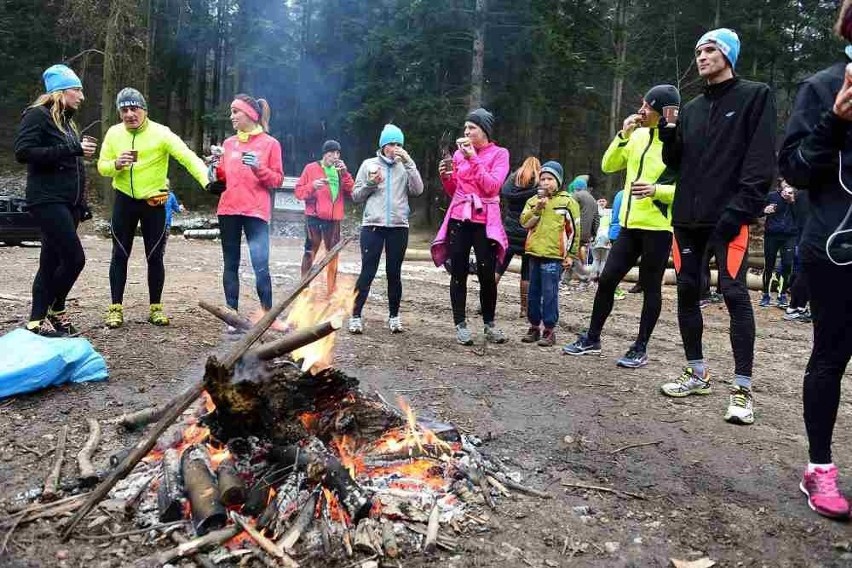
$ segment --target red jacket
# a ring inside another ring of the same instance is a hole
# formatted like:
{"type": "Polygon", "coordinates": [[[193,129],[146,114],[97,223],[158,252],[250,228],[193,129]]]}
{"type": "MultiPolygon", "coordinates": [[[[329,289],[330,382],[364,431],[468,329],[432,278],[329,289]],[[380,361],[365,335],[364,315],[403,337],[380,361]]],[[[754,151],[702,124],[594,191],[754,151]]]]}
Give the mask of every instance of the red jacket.
{"type": "Polygon", "coordinates": [[[312,162],[306,165],[295,187],[295,196],[306,203],[305,215],[316,217],[320,219],[339,221],[344,218],[344,195],[351,197],[354,184],[354,179],[348,170],[340,173],[340,185],[337,198],[332,204],[330,188],[327,184],[321,185],[318,189],[314,189],[313,184],[315,180],[325,178],[326,174],[320,162],[312,162]]]}

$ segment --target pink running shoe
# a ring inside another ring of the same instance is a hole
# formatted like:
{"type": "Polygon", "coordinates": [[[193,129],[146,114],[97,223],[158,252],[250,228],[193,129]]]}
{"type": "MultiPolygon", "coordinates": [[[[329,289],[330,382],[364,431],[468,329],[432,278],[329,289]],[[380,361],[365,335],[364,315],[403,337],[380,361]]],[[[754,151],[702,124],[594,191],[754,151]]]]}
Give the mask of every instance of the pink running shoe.
{"type": "Polygon", "coordinates": [[[849,503],[837,486],[838,468],[834,466],[827,469],[816,468],[811,474],[806,469],[800,484],[801,491],[807,495],[810,508],[819,514],[833,519],[848,519],[850,514],[850,507],[849,503]]]}

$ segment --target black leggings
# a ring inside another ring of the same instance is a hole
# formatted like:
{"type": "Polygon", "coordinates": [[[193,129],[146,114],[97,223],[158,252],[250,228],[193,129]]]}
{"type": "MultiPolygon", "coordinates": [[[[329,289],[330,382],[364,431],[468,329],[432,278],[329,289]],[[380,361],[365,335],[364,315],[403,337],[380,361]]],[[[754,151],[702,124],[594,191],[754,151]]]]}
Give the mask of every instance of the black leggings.
{"type": "Polygon", "coordinates": [[[615,290],[620,282],[641,257],[639,272],[639,282],[643,291],[643,304],[636,343],[646,347],[660,314],[662,305],[662,282],[671,248],[672,236],[671,232],[623,228],[613,245],[598,284],[598,289],[595,296],[588,336],[592,341],[598,341],[604,325],[613,308],[615,290]]]}
{"type": "Polygon", "coordinates": [[[728,243],[723,243],[710,239],[714,228],[681,228],[675,227],[673,253],[677,275],[678,307],[678,322],[687,360],[703,359],[702,337],[703,333],[703,319],[700,304],[702,260],[708,247],[715,257],[718,267],[719,285],[730,316],[730,336],[735,364],[735,374],[751,378],[753,362],[755,334],[754,314],[746,283],[748,243],[748,227],[744,225],[738,236],[728,243]]]}
{"type": "Polygon", "coordinates": [[[839,404],[841,379],[852,356],[852,328],[849,324],[849,316],[852,312],[852,266],[841,267],[823,260],[823,262],[805,262],[804,267],[804,277],[808,279],[811,293],[811,310],[813,317],[814,334],[812,351],[805,371],[803,389],[804,417],[809,443],[809,455],[811,463],[822,464],[831,463],[831,442],[839,404]]]}
{"type": "Polygon", "coordinates": [[[127,267],[132,248],[136,230],[140,223],[147,263],[147,277],[150,304],[160,304],[165,279],[164,254],[167,232],[165,221],[165,206],[151,206],[144,200],[134,199],[117,190],[112,214],[111,225],[113,247],[109,273],[112,304],[122,304],[127,277],[127,267]]]}
{"type": "Polygon", "coordinates": [[[364,305],[368,297],[371,285],[376,275],[383,248],[386,255],[386,272],[388,295],[389,315],[393,317],[398,316],[402,294],[401,269],[408,243],[409,231],[408,227],[395,227],[363,226],[360,233],[361,263],[361,270],[356,285],[357,294],[353,310],[353,316],[360,317],[364,305]]]}
{"type": "Polygon", "coordinates": [[[248,244],[250,258],[255,276],[257,293],[263,310],[268,311],[272,306],[272,285],[269,267],[269,224],[261,218],[241,215],[219,215],[219,222],[223,255],[223,285],[227,305],[236,311],[238,308],[240,283],[239,278],[239,270],[241,255],[242,234],[245,233],[248,244]]]}
{"type": "Polygon", "coordinates": [[[85,254],[80,240],[76,232],[79,221],[78,211],[67,204],[45,204],[31,207],[30,212],[40,228],[42,244],[38,270],[33,281],[32,290],[33,300],[30,321],[45,319],[49,309],[58,312],[63,311],[68,294],[85,266],[85,254]]]}
{"type": "Polygon", "coordinates": [[[484,323],[494,323],[497,294],[495,270],[495,244],[487,238],[485,224],[450,220],[447,231],[447,240],[451,262],[451,274],[450,295],[454,321],[456,325],[465,321],[469,255],[472,247],[475,252],[477,260],[477,275],[480,286],[480,304],[484,323]]]}
{"type": "Polygon", "coordinates": [[[794,257],[794,252],[796,239],[795,235],[775,234],[768,233],[764,235],[764,259],[765,263],[763,275],[763,293],[768,295],[769,289],[770,281],[775,269],[779,251],[781,255],[782,274],[783,282],[778,294],[785,294],[788,290],[790,286],[790,277],[793,265],[794,257]]]}

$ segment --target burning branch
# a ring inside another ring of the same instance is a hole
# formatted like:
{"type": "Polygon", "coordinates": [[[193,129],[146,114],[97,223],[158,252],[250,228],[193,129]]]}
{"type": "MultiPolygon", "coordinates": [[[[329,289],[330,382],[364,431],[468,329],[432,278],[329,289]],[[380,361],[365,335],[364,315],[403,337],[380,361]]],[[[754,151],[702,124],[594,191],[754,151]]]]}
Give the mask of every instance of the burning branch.
{"type": "Polygon", "coordinates": [[[253,527],[248,522],[245,518],[235,512],[231,512],[230,517],[239,527],[245,531],[248,536],[258,544],[262,550],[279,561],[280,563],[289,568],[298,568],[299,564],[291,557],[279,546],[265,537],[253,527]]]}
{"type": "Polygon", "coordinates": [[[297,330],[278,340],[266,344],[247,353],[247,357],[266,361],[294,351],[325,337],[340,329],[343,323],[342,316],[336,316],[329,320],[308,328],[297,330]]]}

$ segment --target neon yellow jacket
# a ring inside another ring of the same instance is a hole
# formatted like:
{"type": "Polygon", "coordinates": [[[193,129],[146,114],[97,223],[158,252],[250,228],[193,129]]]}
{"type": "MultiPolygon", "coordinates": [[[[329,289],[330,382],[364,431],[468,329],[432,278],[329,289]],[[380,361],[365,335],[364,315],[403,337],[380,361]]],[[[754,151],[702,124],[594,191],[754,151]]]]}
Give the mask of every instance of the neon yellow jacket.
{"type": "Polygon", "coordinates": [[[134,131],[128,130],[122,122],[109,128],[104,139],[98,159],[98,170],[101,175],[113,178],[112,187],[136,199],[147,199],[167,190],[167,176],[170,155],[183,165],[203,188],[208,184],[207,166],[181,139],[167,127],[146,118],[142,126],[134,131]],[[115,160],[121,153],[133,149],[138,150],[138,161],[131,166],[119,170],[115,169],[115,160]]]}
{"type": "Polygon", "coordinates": [[[628,138],[623,138],[623,132],[619,132],[610,145],[602,158],[602,169],[604,173],[615,173],[626,169],[624,200],[619,211],[619,221],[622,228],[671,231],[671,205],[675,194],[674,175],[666,171],[666,167],[662,160],[663,143],[660,141],[657,128],[636,128],[628,138]],[[631,184],[636,181],[657,184],[655,195],[650,198],[635,199],[630,192],[631,184]]]}
{"type": "Polygon", "coordinates": [[[541,212],[536,212],[535,207],[538,200],[537,195],[529,198],[520,216],[520,224],[529,229],[525,243],[525,250],[527,254],[540,258],[561,259],[577,256],[581,231],[580,222],[580,207],[576,200],[564,190],[560,190],[550,198],[541,212]]]}

